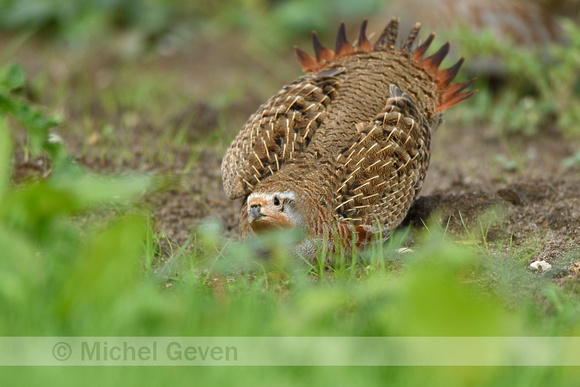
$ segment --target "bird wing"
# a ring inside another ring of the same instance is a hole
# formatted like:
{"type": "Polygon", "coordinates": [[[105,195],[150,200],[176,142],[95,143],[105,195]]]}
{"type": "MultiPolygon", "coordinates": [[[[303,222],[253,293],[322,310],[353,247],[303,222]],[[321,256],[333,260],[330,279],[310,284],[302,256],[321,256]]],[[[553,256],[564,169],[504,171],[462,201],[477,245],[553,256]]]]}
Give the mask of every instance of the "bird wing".
{"type": "MultiPolygon", "coordinates": [[[[424,116],[419,113],[414,102],[410,96],[404,93],[396,85],[390,85],[390,97],[387,101],[385,109],[369,123],[361,123],[356,126],[360,136],[351,147],[337,156],[337,164],[342,166],[339,174],[341,179],[337,193],[336,215],[340,223],[348,222],[356,227],[369,225],[378,223],[382,228],[383,236],[387,236],[403,219],[407,211],[419,193],[429,160],[429,147],[431,131],[424,116]]],[[[369,231],[367,227],[365,234],[369,231]]]]}
{"type": "Polygon", "coordinates": [[[341,80],[337,76],[345,69],[339,68],[332,68],[316,74],[304,76],[286,86],[268,100],[252,115],[229,147],[222,163],[222,173],[224,189],[231,200],[249,195],[260,180],[278,172],[285,163],[294,159],[304,152],[319,127],[324,121],[329,104],[336,95],[341,80]]]}

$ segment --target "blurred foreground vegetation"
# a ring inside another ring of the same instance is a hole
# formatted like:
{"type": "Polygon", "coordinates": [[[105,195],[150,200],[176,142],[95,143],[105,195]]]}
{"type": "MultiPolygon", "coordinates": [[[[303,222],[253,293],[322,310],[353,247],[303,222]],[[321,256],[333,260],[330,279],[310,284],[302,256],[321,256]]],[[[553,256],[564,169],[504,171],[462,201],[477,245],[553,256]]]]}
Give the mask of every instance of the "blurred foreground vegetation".
{"type": "MultiPolygon", "coordinates": [[[[369,252],[339,257],[334,268],[297,262],[280,251],[270,263],[252,256],[252,247],[221,238],[220,224],[207,223],[191,236],[192,249],[177,245],[168,259],[161,259],[161,236],[141,202],[142,194],[157,184],[149,175],[102,176],[80,166],[60,139],[49,135],[55,125],[67,126],[67,118],[49,114],[26,100],[26,76],[19,65],[3,65],[0,69],[0,311],[0,336],[465,336],[580,336],[580,303],[578,281],[558,287],[549,273],[530,272],[527,268],[529,254],[515,248],[506,254],[502,247],[487,244],[485,232],[457,244],[435,225],[427,225],[412,253],[403,255],[397,252],[404,240],[404,232],[369,252]],[[26,131],[25,150],[32,158],[42,154],[50,160],[49,176],[17,184],[11,181],[13,155],[22,151],[12,137],[13,126],[26,131]]],[[[142,40],[153,45],[172,35],[186,36],[189,23],[205,24],[204,28],[250,28],[256,32],[280,27],[282,35],[258,36],[273,45],[295,34],[306,35],[312,29],[336,28],[327,21],[355,11],[363,14],[378,6],[378,1],[340,2],[331,7],[324,2],[287,1],[254,1],[194,2],[183,7],[176,1],[145,0],[51,1],[38,2],[1,0],[0,28],[19,33],[49,33],[49,38],[79,45],[97,33],[111,34],[126,28],[138,30],[142,40]]],[[[463,385],[575,385],[580,376],[576,368],[467,367],[459,369],[418,368],[314,369],[306,367],[278,368],[105,368],[46,369],[2,369],[0,380],[34,383],[84,384],[174,382],[190,381],[217,385],[321,383],[347,385],[391,380],[398,384],[463,385]]],[[[531,106],[541,117],[555,117],[556,126],[568,136],[578,136],[578,93],[567,79],[573,79],[575,54],[556,49],[554,54],[564,65],[545,71],[524,54],[504,57],[522,66],[508,70],[527,74],[536,82],[531,106]]],[[[502,106],[511,113],[508,97],[497,105],[491,92],[484,90],[467,111],[504,124],[506,116],[530,119],[529,114],[494,113],[502,106]]],[[[537,121],[508,124],[504,130],[527,134],[540,130],[537,121]]],[[[560,259],[558,272],[578,258],[577,250],[560,259]]],[[[274,247],[285,243],[284,235],[259,242],[274,247]]],[[[580,28],[569,26],[575,48],[580,43],[580,28]]],[[[490,51],[501,50],[489,43],[490,51]]],[[[134,104],[148,104],[147,98],[134,104]]],[[[523,103],[513,96],[513,104],[523,103]]]]}

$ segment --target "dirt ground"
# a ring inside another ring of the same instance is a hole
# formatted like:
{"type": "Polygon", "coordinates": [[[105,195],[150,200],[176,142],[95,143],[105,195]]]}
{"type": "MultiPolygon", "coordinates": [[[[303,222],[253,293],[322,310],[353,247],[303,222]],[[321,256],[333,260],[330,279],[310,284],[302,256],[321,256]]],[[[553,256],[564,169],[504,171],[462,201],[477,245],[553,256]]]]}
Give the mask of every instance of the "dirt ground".
{"type": "MultiPolygon", "coordinates": [[[[441,136],[435,141],[433,158],[422,193],[411,209],[402,226],[411,225],[420,230],[432,216],[453,235],[465,237],[466,230],[479,227],[478,219],[490,209],[495,209],[499,213],[492,221],[486,236],[487,243],[511,240],[514,245],[531,246],[535,251],[530,257],[530,261],[541,259],[551,261],[580,245],[580,181],[577,172],[563,169],[561,161],[573,154],[574,148],[557,133],[542,134],[523,140],[521,145],[526,155],[523,170],[495,171],[503,167],[494,164],[494,155],[505,153],[505,147],[492,132],[490,128],[476,127],[472,128],[450,128],[448,135],[441,136]]],[[[185,241],[199,221],[210,218],[218,219],[223,223],[227,237],[236,237],[239,217],[240,202],[228,200],[222,188],[220,167],[222,155],[209,152],[203,155],[203,165],[192,170],[185,190],[177,190],[158,194],[153,201],[159,226],[165,228],[166,234],[179,243],[185,241]]],[[[438,134],[449,128],[441,127],[438,134]]]]}
{"type": "MultiPolygon", "coordinates": [[[[453,235],[463,239],[467,231],[481,235],[479,218],[493,209],[496,216],[485,226],[487,242],[528,249],[530,262],[540,259],[554,262],[580,246],[580,174],[577,168],[564,168],[563,161],[577,152],[579,144],[577,139],[569,139],[548,127],[536,135],[507,137],[488,125],[476,122],[458,125],[451,120],[441,125],[434,137],[431,163],[421,196],[413,206],[403,224],[423,229],[423,222],[433,217],[453,235]]],[[[223,224],[226,238],[237,237],[240,202],[228,200],[222,188],[220,166],[225,146],[199,149],[186,144],[180,148],[164,150],[175,154],[172,162],[154,164],[145,169],[149,171],[172,171],[179,173],[195,151],[197,160],[182,178],[182,187],[149,195],[146,201],[153,211],[157,227],[164,231],[170,241],[179,245],[185,242],[200,223],[208,219],[219,219],[223,224]]],[[[148,67],[183,75],[183,87],[208,87],[208,72],[236,73],[242,77],[249,64],[246,53],[234,51],[234,44],[224,47],[211,46],[215,53],[198,60],[194,51],[149,62],[148,67]]],[[[81,154],[82,144],[90,140],[77,133],[64,134],[65,143],[77,154],[78,161],[96,171],[124,170],[143,170],[136,160],[124,165],[103,157],[81,154]]],[[[202,136],[216,126],[221,112],[213,109],[201,96],[198,101],[190,101],[182,116],[176,115],[174,119],[187,119],[192,132],[205,128],[202,136]]],[[[237,130],[262,101],[254,92],[242,92],[240,96],[226,107],[235,118],[226,133],[225,145],[234,137],[237,130]]],[[[27,160],[18,148],[14,158],[14,176],[17,181],[33,173],[44,173],[47,169],[45,159],[27,160]]],[[[24,48],[17,56],[34,75],[38,61],[24,48]]],[[[135,136],[153,135],[162,129],[153,125],[141,125],[136,129],[135,136]]],[[[108,70],[114,74],[116,61],[103,61],[93,71],[108,70]]],[[[144,145],[136,141],[132,153],[142,152],[144,145]]],[[[578,262],[569,268],[569,274],[578,276],[578,262]]],[[[197,50],[207,50],[208,45],[201,42],[197,50]]],[[[280,84],[269,91],[275,92],[280,84]]],[[[193,135],[189,141],[197,141],[193,135]]]]}

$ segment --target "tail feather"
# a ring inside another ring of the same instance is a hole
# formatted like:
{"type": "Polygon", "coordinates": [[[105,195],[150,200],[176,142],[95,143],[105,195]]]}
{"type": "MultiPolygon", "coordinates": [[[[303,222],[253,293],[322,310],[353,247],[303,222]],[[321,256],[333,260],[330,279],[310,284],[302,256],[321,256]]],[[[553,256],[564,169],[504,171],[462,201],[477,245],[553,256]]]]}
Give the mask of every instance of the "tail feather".
{"type": "Polygon", "coordinates": [[[442,111],[459,103],[471,97],[477,90],[464,90],[468,87],[476,80],[474,78],[470,80],[462,83],[453,83],[448,86],[445,90],[443,94],[440,99],[437,109],[438,111],[442,111]]]}
{"type": "Polygon", "coordinates": [[[479,90],[468,90],[470,91],[465,91],[458,93],[457,94],[453,96],[445,102],[437,107],[438,111],[442,111],[463,101],[469,98],[479,90]]]}
{"type": "Polygon", "coordinates": [[[475,78],[474,78],[470,80],[462,83],[454,83],[450,85],[446,89],[444,95],[443,93],[443,97],[448,99],[449,97],[450,96],[458,93],[462,91],[471,85],[475,80],[475,78]]]}
{"type": "Polygon", "coordinates": [[[335,56],[334,51],[331,50],[323,46],[315,30],[312,33],[313,41],[313,45],[316,57],[318,63],[323,62],[321,61],[329,62],[333,60],[335,56]]]}
{"type": "Polygon", "coordinates": [[[372,47],[366,35],[366,29],[368,21],[368,19],[364,19],[361,25],[358,42],[357,45],[357,50],[359,51],[368,52],[372,50],[372,47]]]}
{"type": "Polygon", "coordinates": [[[436,76],[436,80],[439,84],[439,88],[446,89],[450,85],[451,81],[455,78],[465,59],[463,56],[457,63],[450,67],[446,69],[438,70],[436,76]]]}
{"type": "Polygon", "coordinates": [[[419,32],[420,28],[420,23],[416,23],[410,33],[406,42],[402,47],[403,50],[409,52],[419,32]]]}
{"type": "Polygon", "coordinates": [[[435,34],[431,33],[425,42],[416,48],[415,49],[412,54],[414,59],[417,61],[421,61],[424,55],[430,46],[433,41],[435,34]]]}
{"type": "Polygon", "coordinates": [[[438,90],[440,94],[436,106],[437,111],[442,111],[459,103],[471,97],[478,90],[468,91],[463,91],[475,81],[475,79],[461,83],[451,83],[464,63],[465,58],[460,58],[460,60],[450,67],[445,69],[439,69],[440,64],[448,54],[450,47],[449,42],[445,43],[437,52],[422,60],[424,54],[431,44],[434,38],[435,34],[432,33],[424,43],[413,51],[413,58],[420,63],[421,67],[427,72],[433,75],[438,90]]]}
{"type": "Polygon", "coordinates": [[[449,41],[447,42],[435,53],[422,61],[422,65],[425,69],[427,71],[433,74],[436,74],[441,63],[447,55],[449,51],[450,47],[449,41]]]}
{"type": "MultiPolygon", "coordinates": [[[[420,29],[420,24],[416,23],[406,41],[401,47],[401,52],[410,53],[410,60],[416,62],[424,71],[432,76],[439,93],[439,97],[436,104],[437,110],[442,111],[470,97],[476,91],[464,91],[473,81],[461,83],[452,83],[464,61],[464,57],[449,68],[438,69],[448,53],[451,46],[448,42],[441,46],[438,51],[426,58],[424,56],[434,40],[435,34],[430,34],[424,43],[411,50],[420,29]]],[[[399,19],[394,18],[386,26],[375,45],[371,45],[366,35],[367,19],[362,22],[356,46],[350,44],[347,39],[344,22],[340,24],[337,35],[336,46],[334,51],[323,46],[316,32],[312,33],[315,57],[311,56],[296,46],[294,48],[299,61],[306,72],[319,72],[329,68],[332,62],[341,58],[366,52],[375,51],[394,51],[399,29],[399,19]]]]}
{"type": "Polygon", "coordinates": [[[394,50],[395,48],[396,40],[398,35],[399,23],[399,19],[394,18],[388,24],[383,31],[374,47],[374,51],[394,50]]]}
{"type": "Polygon", "coordinates": [[[338,32],[337,37],[335,52],[336,57],[340,57],[349,55],[354,52],[354,48],[348,41],[346,37],[345,25],[343,21],[340,25],[338,32]]]}
{"type": "Polygon", "coordinates": [[[297,46],[294,46],[294,48],[297,58],[304,70],[309,71],[314,68],[318,67],[318,63],[316,59],[301,49],[297,46]]]}

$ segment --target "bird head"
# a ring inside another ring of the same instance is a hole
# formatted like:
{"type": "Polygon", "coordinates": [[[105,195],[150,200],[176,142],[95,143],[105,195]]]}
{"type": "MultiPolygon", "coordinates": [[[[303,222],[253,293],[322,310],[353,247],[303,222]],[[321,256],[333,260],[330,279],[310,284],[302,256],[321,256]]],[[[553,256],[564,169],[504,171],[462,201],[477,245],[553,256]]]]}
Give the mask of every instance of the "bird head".
{"type": "Polygon", "coordinates": [[[292,229],[298,226],[302,226],[303,221],[301,216],[297,210],[296,204],[297,198],[294,192],[290,191],[278,192],[259,192],[254,191],[247,199],[247,207],[249,224],[255,234],[272,229],[292,229]]]}

